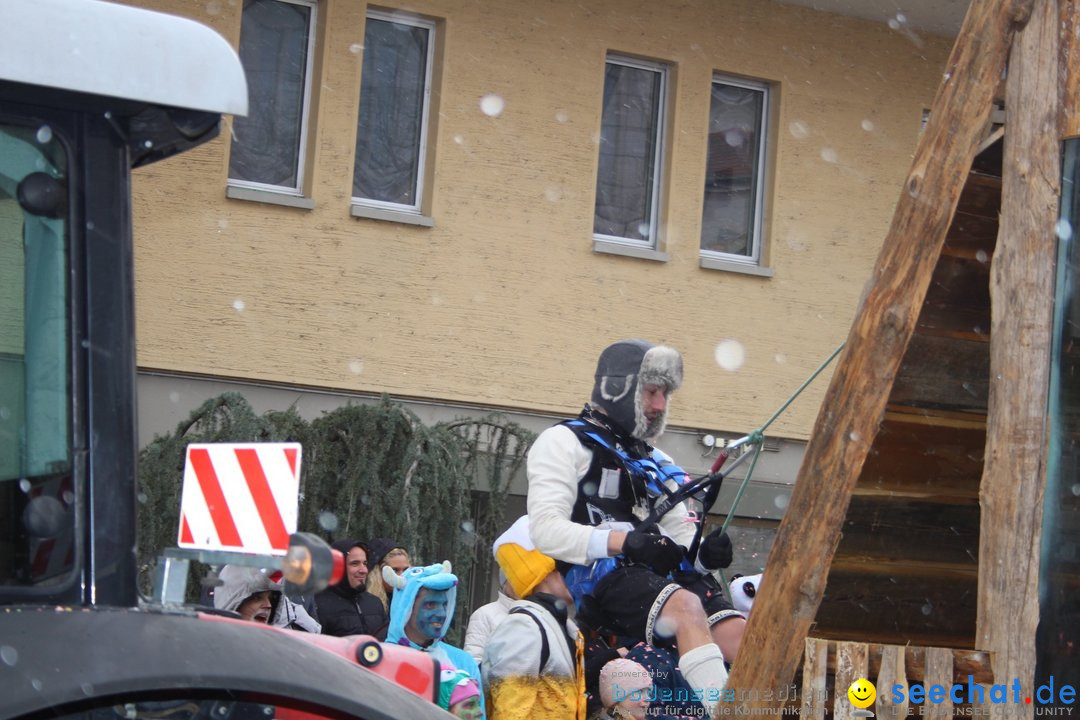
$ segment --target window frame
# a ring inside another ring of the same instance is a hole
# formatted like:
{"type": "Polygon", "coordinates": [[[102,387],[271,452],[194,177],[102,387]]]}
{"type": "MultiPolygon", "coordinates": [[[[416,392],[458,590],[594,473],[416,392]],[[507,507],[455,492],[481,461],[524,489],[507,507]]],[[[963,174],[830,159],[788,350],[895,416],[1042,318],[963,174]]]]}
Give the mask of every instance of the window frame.
{"type": "MultiPolygon", "coordinates": [[[[432,98],[432,88],[435,78],[434,68],[438,25],[437,21],[411,12],[369,8],[365,14],[365,39],[367,31],[367,23],[373,19],[394,24],[405,25],[426,30],[424,81],[420,122],[420,130],[416,148],[417,170],[414,188],[414,202],[410,205],[351,195],[351,216],[383,220],[400,221],[419,225],[430,226],[434,224],[425,213],[425,208],[428,201],[427,174],[429,162],[429,136],[432,126],[431,114],[432,98]]],[[[364,99],[361,93],[354,127],[359,133],[360,111],[364,99]]],[[[351,182],[355,186],[356,170],[354,165],[351,182]]],[[[362,87],[364,70],[362,67],[360,82],[362,87]]]]}
{"type": "MultiPolygon", "coordinates": [[[[747,255],[701,249],[699,236],[699,255],[701,268],[718,269],[768,276],[773,272],[765,266],[764,244],[767,181],[771,171],[769,160],[771,149],[771,115],[773,111],[773,86],[769,82],[730,75],[718,71],[713,73],[710,85],[709,121],[712,115],[711,94],[712,88],[718,84],[737,87],[761,93],[762,99],[759,123],[757,129],[759,141],[755,159],[756,179],[754,185],[753,221],[752,225],[751,254],[747,255]]],[[[703,177],[702,216],[705,209],[705,181],[703,177]]],[[[708,151],[706,146],[706,171],[708,151]]],[[[706,130],[706,145],[708,136],[706,130]]]]}
{"type": "MultiPolygon", "coordinates": [[[[227,198],[273,202],[278,198],[277,203],[308,208],[313,207],[313,203],[294,200],[294,198],[306,198],[309,190],[309,150],[312,119],[312,97],[314,88],[315,59],[317,47],[319,20],[319,0],[271,0],[276,2],[309,7],[310,11],[307,31],[302,106],[296,156],[297,164],[297,182],[293,187],[227,178],[227,198]]],[[[233,147],[230,142],[228,163],[231,164],[233,147]]],[[[241,26],[243,21],[243,9],[241,9],[241,26]]]]}
{"type": "MultiPolygon", "coordinates": [[[[23,276],[21,314],[21,355],[4,350],[5,359],[15,359],[23,368],[19,392],[23,401],[16,420],[21,427],[21,442],[15,452],[19,468],[14,476],[0,478],[0,485],[18,483],[19,491],[31,496],[35,491],[64,503],[67,520],[57,534],[27,541],[28,564],[21,569],[33,571],[42,550],[49,559],[61,550],[72,557],[70,566],[65,559],[58,571],[18,585],[0,577],[0,592],[3,602],[65,601],[78,602],[80,588],[78,581],[85,568],[86,552],[84,544],[88,445],[85,410],[81,405],[87,386],[86,348],[90,347],[86,301],[87,238],[76,231],[82,226],[93,227],[99,207],[112,207],[111,203],[96,203],[90,193],[104,190],[90,180],[81,199],[80,179],[86,174],[85,149],[89,144],[85,136],[95,130],[80,129],[80,113],[14,104],[0,109],[0,129],[20,128],[32,133],[35,127],[49,130],[50,140],[36,139],[41,146],[54,142],[62,153],[63,165],[50,172],[40,165],[36,168],[61,181],[65,200],[62,213],[55,218],[39,215],[59,223],[62,231],[57,238],[60,246],[57,265],[61,280],[60,295],[50,294],[45,304],[60,304],[48,314],[63,323],[65,331],[52,359],[63,358],[64,366],[55,373],[60,381],[45,388],[57,393],[63,385],[62,409],[54,428],[54,441],[61,439],[66,446],[63,458],[55,457],[37,472],[29,464],[29,429],[36,422],[31,410],[26,368],[29,359],[43,365],[42,358],[29,356],[29,325],[42,326],[26,320],[40,302],[31,302],[29,284],[25,280],[29,264],[25,251],[19,273],[23,276]],[[82,209],[79,199],[87,200],[82,209]]],[[[13,194],[8,200],[21,208],[23,223],[18,244],[27,244],[29,228],[26,219],[32,215],[13,194]]],[[[47,244],[35,239],[34,245],[43,247],[47,244]]],[[[0,488],[1,498],[9,488],[0,488]]]]}
{"type": "MultiPolygon", "coordinates": [[[[664,194],[668,151],[671,105],[670,101],[672,65],[664,61],[639,58],[616,52],[610,51],[606,54],[604,64],[605,76],[609,63],[657,73],[660,79],[656,100],[657,121],[654,139],[652,187],[649,209],[649,240],[642,240],[592,232],[594,251],[665,261],[670,257],[661,251],[661,224],[660,219],[665,200],[664,194]]],[[[600,180],[599,155],[598,151],[596,182],[594,186],[593,211],[593,224],[595,228],[597,194],[595,190],[600,180]]],[[[602,133],[604,108],[601,102],[600,124],[602,133]]]]}

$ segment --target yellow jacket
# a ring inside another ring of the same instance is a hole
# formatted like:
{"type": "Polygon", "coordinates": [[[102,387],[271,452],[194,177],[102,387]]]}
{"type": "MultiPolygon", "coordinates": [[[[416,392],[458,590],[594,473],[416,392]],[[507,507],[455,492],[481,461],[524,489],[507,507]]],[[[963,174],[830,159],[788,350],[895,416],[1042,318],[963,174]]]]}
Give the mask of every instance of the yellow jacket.
{"type": "Polygon", "coordinates": [[[487,716],[489,720],[584,720],[586,707],[583,662],[583,639],[573,622],[568,620],[561,626],[553,604],[546,601],[552,597],[539,594],[514,603],[508,616],[497,627],[489,640],[481,667],[487,694],[487,716]]]}

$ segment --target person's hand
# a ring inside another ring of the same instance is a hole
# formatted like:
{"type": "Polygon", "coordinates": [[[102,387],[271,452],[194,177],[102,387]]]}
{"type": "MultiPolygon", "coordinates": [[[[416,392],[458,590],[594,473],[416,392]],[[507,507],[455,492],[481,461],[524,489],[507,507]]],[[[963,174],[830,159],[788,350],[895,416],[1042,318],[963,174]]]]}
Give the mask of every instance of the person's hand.
{"type": "Polygon", "coordinates": [[[702,543],[698,552],[698,559],[703,567],[709,570],[715,570],[729,567],[733,559],[733,550],[731,541],[727,533],[718,528],[708,535],[702,543]]]}
{"type": "Polygon", "coordinates": [[[683,548],[670,538],[663,535],[635,530],[628,533],[625,539],[622,550],[625,557],[631,562],[648,566],[658,574],[665,576],[678,566],[684,554],[683,548]]]}

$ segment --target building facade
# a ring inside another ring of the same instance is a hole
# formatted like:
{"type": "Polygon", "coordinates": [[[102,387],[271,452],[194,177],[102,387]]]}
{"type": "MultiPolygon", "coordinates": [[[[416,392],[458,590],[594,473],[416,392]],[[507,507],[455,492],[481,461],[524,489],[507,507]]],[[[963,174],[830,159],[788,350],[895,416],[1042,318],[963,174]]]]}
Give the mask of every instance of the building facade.
{"type": "MultiPolygon", "coordinates": [[[[598,350],[617,338],[644,337],[684,352],[687,380],[674,401],[664,447],[692,471],[712,462],[704,437],[736,438],[761,425],[845,338],[901,187],[923,119],[944,70],[952,39],[766,0],[539,0],[415,0],[379,6],[354,0],[146,0],[140,4],[210,24],[238,47],[248,73],[251,113],[228,124],[219,138],[188,154],[135,172],[134,186],[141,429],[145,439],[173,428],[193,407],[224,389],[240,389],[259,410],[296,404],[309,417],[348,400],[390,394],[434,419],[501,410],[536,430],[577,411],[589,395],[598,350]]],[[[739,515],[779,518],[828,381],[826,372],[770,427],[771,442],[739,515]]]]}

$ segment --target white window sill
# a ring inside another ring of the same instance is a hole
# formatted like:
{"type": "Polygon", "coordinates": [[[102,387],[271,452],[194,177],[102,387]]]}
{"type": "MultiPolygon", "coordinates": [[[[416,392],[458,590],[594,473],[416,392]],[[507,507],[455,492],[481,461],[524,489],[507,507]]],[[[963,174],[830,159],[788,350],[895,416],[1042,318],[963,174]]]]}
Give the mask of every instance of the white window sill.
{"type": "Polygon", "coordinates": [[[627,244],[593,237],[593,252],[625,256],[661,262],[666,262],[670,260],[670,255],[650,247],[627,244]]]}
{"type": "Polygon", "coordinates": [[[434,227],[434,221],[432,217],[423,215],[419,213],[375,207],[353,203],[350,207],[350,213],[352,217],[378,220],[427,227],[434,227]]]}
{"type": "Polygon", "coordinates": [[[699,260],[700,267],[704,269],[725,271],[763,277],[773,277],[774,273],[772,268],[712,257],[701,256],[699,260]]]}
{"type": "Polygon", "coordinates": [[[279,205],[309,210],[314,208],[314,200],[308,197],[292,195],[270,191],[232,186],[226,186],[226,197],[233,199],[279,205]]]}

